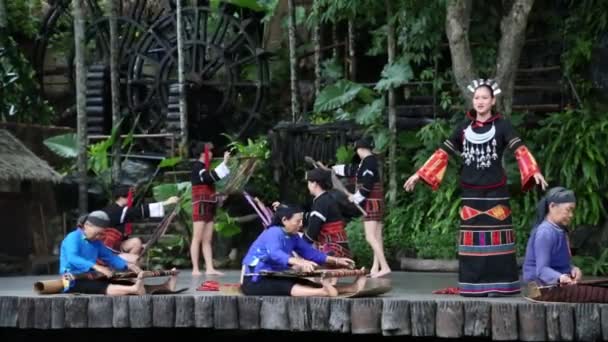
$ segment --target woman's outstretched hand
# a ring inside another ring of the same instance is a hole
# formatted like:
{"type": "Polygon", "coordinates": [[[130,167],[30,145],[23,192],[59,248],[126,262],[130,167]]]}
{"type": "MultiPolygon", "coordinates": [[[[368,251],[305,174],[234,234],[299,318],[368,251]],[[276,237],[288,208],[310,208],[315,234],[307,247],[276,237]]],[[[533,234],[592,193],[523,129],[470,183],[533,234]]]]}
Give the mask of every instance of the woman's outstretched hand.
{"type": "Polygon", "coordinates": [[[548,184],[545,179],[543,175],[539,172],[538,172],[533,175],[533,176],[537,185],[541,185],[542,190],[545,190],[548,186],[548,184]]]}
{"type": "Polygon", "coordinates": [[[411,176],[408,179],[404,184],[403,187],[405,190],[405,191],[409,192],[413,191],[416,184],[419,181],[420,177],[417,173],[416,173],[411,176]]]}

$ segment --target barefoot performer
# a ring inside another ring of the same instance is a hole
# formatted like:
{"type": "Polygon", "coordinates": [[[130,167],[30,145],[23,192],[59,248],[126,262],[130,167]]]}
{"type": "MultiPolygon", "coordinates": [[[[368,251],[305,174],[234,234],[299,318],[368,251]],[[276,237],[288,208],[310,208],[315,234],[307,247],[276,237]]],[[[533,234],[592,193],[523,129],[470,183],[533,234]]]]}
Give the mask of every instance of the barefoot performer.
{"type": "Polygon", "coordinates": [[[300,237],[297,233],[302,225],[303,217],[303,211],[293,206],[279,206],[270,226],[261,233],[251,246],[243,261],[243,269],[241,291],[247,295],[315,296],[327,296],[334,297],[341,293],[358,291],[365,284],[365,276],[361,276],[352,284],[345,286],[333,286],[327,278],[319,284],[303,278],[274,277],[260,275],[266,271],[284,271],[292,269],[302,272],[310,272],[314,270],[320,265],[333,265],[350,268],[354,267],[354,262],[350,259],[329,256],[315,249],[300,237]],[[294,252],[299,256],[294,256],[294,252]]]}
{"type": "Polygon", "coordinates": [[[191,176],[192,190],[192,205],[193,235],[190,250],[193,270],[191,274],[196,276],[201,275],[199,267],[199,259],[201,247],[205,261],[206,271],[206,275],[223,275],[223,273],[215,270],[213,263],[212,248],[212,240],[214,228],[214,220],[217,207],[217,195],[215,189],[215,183],[220,180],[229,175],[230,171],[227,165],[231,154],[227,150],[224,155],[224,161],[212,171],[211,166],[213,144],[208,142],[206,143],[199,143],[195,148],[194,152],[195,156],[198,160],[194,162],[191,176]]]}
{"type": "MultiPolygon", "coordinates": [[[[136,264],[130,263],[113,253],[101,240],[105,229],[111,226],[109,216],[104,211],[94,211],[87,215],[83,220],[82,226],[68,234],[62,242],[60,256],[60,272],[69,284],[65,288],[64,292],[73,293],[118,295],[127,295],[146,294],[146,289],[143,283],[143,272],[136,264]],[[137,280],[133,284],[121,285],[112,283],[111,279],[115,270],[123,271],[128,269],[138,274],[137,280]],[[104,279],[80,279],[76,276],[93,271],[99,272],[107,277],[104,279]],[[107,266],[96,264],[97,259],[103,261],[107,266]]],[[[160,286],[166,288],[167,292],[175,291],[176,273],[166,283],[160,286]]]]}

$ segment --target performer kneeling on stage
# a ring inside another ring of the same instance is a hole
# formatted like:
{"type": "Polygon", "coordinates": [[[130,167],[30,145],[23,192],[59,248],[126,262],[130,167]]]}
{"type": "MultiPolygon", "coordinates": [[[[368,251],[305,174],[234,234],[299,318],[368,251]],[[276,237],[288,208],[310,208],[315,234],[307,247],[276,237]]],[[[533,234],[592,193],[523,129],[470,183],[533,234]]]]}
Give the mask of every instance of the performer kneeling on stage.
{"type": "Polygon", "coordinates": [[[582,271],[577,267],[573,266],[570,251],[566,227],[571,222],[576,205],[576,200],[573,191],[560,187],[556,187],[549,190],[546,195],[539,203],[537,207],[537,220],[528,242],[523,267],[523,281],[528,282],[534,281],[540,285],[575,284],[582,279],[582,271]]]}
{"type": "Polygon", "coordinates": [[[132,263],[136,263],[144,245],[139,237],[130,238],[131,230],[131,222],[150,217],[155,218],[159,218],[165,215],[164,207],[168,205],[176,204],[180,198],[175,196],[171,197],[163,202],[144,204],[133,206],[130,202],[132,198],[131,188],[126,185],[119,185],[113,191],[113,197],[115,202],[103,209],[110,219],[110,224],[109,228],[105,229],[103,240],[104,244],[128,262],[132,263]]]}
{"type": "MultiPolygon", "coordinates": [[[[68,234],[62,242],[60,253],[60,266],[59,271],[70,281],[70,285],[65,291],[69,293],[79,293],[98,294],[117,295],[146,294],[146,289],[143,283],[142,270],[133,263],[129,263],[115,254],[101,241],[105,229],[111,226],[110,219],[104,211],[93,211],[84,220],[82,226],[68,234]],[[133,284],[125,285],[112,284],[110,279],[113,274],[113,270],[119,270],[123,271],[128,269],[139,274],[138,278],[133,284]],[[70,279],[70,275],[74,275],[91,272],[96,271],[105,275],[107,279],[70,279]],[[99,259],[109,266],[102,266],[95,262],[99,259]]],[[[165,284],[159,285],[169,291],[174,291],[176,282],[176,275],[173,275],[165,284]]]]}
{"type": "Polygon", "coordinates": [[[306,176],[308,183],[308,189],[310,193],[314,197],[311,210],[308,219],[308,226],[303,236],[304,239],[315,246],[321,251],[332,256],[339,257],[352,258],[348,243],[347,234],[345,230],[345,224],[337,202],[327,191],[331,188],[331,172],[317,168],[307,172],[306,176]]]}
{"type": "Polygon", "coordinates": [[[266,276],[258,274],[263,271],[285,271],[291,268],[303,272],[310,272],[320,265],[330,264],[345,267],[354,267],[354,260],[329,256],[315,249],[297,234],[303,220],[303,210],[292,206],[279,206],[271,224],[254,242],[251,246],[243,261],[243,277],[241,289],[244,294],[252,295],[313,296],[336,296],[340,293],[357,291],[364,287],[365,281],[365,276],[361,276],[352,284],[345,286],[332,286],[328,278],[319,284],[303,278],[285,278],[266,276]],[[294,257],[294,251],[298,255],[294,257]]]}

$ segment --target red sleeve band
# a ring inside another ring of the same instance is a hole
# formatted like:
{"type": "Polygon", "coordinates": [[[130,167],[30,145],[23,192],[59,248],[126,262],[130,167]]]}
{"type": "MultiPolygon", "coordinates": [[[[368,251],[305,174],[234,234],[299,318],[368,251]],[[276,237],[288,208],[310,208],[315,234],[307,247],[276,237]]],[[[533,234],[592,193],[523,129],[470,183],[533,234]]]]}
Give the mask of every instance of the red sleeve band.
{"type": "Polygon", "coordinates": [[[515,155],[521,175],[521,179],[522,191],[528,191],[535,185],[535,181],[533,177],[535,173],[540,172],[540,169],[535,159],[526,146],[522,145],[515,150],[515,155]]]}
{"type": "Polygon", "coordinates": [[[417,172],[421,179],[425,181],[434,191],[438,189],[441,183],[448,165],[448,156],[447,152],[442,149],[437,149],[433,154],[417,172]]]}

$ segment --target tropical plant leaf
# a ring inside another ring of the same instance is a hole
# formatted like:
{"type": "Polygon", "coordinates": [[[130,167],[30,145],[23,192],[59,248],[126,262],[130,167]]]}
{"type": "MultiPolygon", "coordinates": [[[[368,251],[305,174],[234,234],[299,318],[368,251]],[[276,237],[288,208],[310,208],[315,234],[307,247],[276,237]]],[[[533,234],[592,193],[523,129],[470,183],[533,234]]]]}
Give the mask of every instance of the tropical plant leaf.
{"type": "Polygon", "coordinates": [[[384,150],[386,146],[387,146],[389,141],[389,137],[388,130],[382,130],[373,134],[375,145],[375,149],[380,151],[384,150]]]}
{"type": "Polygon", "coordinates": [[[66,134],[60,135],[45,139],[43,143],[52,151],[58,155],[65,158],[76,158],[78,154],[77,141],[77,137],[75,133],[70,133],[66,134]]]}
{"type": "Polygon", "coordinates": [[[337,163],[344,164],[350,163],[355,153],[352,148],[350,148],[347,146],[341,146],[337,149],[336,153],[336,157],[337,163]]]}
{"type": "Polygon", "coordinates": [[[409,64],[402,60],[390,65],[387,64],[381,74],[381,79],[376,85],[374,89],[378,91],[386,91],[392,88],[396,88],[410,81],[413,77],[413,73],[411,68],[409,64]]]}
{"type": "Polygon", "coordinates": [[[337,59],[331,58],[321,62],[321,77],[327,81],[334,82],[342,78],[343,76],[342,65],[338,63],[337,59]]]}
{"type": "Polygon", "coordinates": [[[371,125],[381,119],[384,112],[385,104],[384,98],[380,98],[365,106],[359,109],[355,115],[355,119],[358,124],[365,125],[371,125]]]}
{"type": "Polygon", "coordinates": [[[161,184],[154,187],[153,188],[153,196],[156,201],[160,202],[165,200],[173,196],[177,196],[179,195],[178,186],[175,182],[170,184],[161,184]]]}
{"type": "Polygon", "coordinates": [[[173,157],[171,158],[165,158],[159,163],[158,168],[173,167],[178,164],[182,161],[182,158],[180,157],[173,157]]]}
{"type": "Polygon", "coordinates": [[[341,80],[326,87],[320,92],[315,101],[314,108],[314,112],[323,112],[337,109],[353,101],[364,87],[358,84],[345,80],[341,80]]]}

